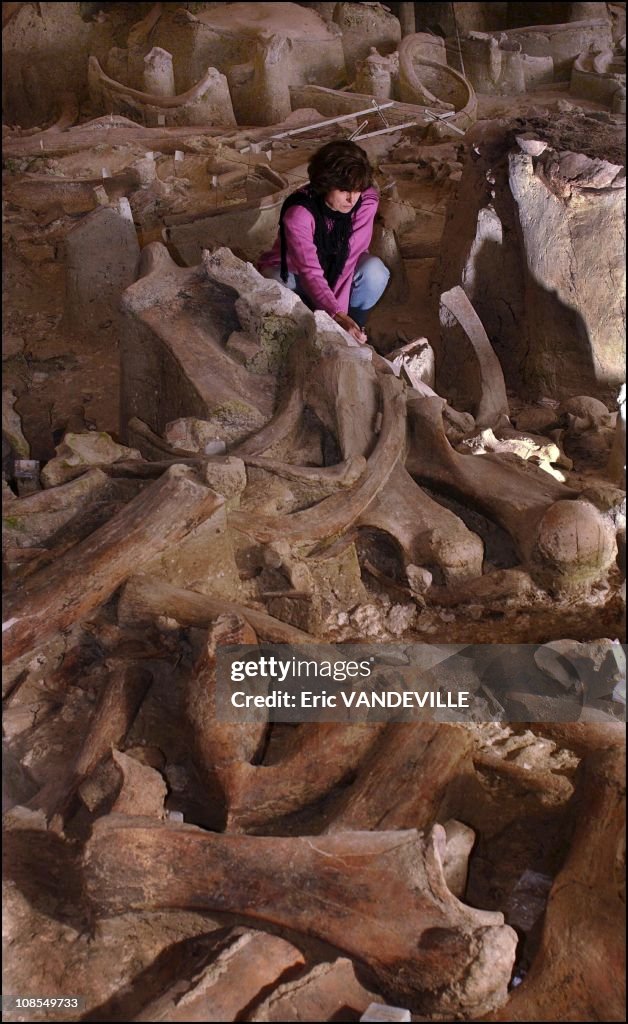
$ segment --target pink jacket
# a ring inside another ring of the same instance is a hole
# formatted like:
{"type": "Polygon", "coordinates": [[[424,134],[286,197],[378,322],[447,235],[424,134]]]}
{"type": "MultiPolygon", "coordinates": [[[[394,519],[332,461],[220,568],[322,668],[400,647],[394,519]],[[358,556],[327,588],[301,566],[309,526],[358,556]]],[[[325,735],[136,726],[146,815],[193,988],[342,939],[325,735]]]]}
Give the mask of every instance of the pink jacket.
{"type": "MultiPolygon", "coordinates": [[[[373,224],[379,202],[378,190],[371,186],[362,193],[362,202],[355,216],[353,233],[350,240],[348,257],[342,272],[333,289],[329,287],[319,262],[314,241],[314,219],[311,213],[302,206],[294,206],[288,210],[284,219],[287,254],[288,270],[298,276],[301,289],[310,297],[315,308],[326,311],[332,316],[339,312],[347,313],[352,282],[359,257],[367,251],[372,238],[373,224]]],[[[280,240],[278,236],[271,250],[260,257],[258,269],[280,266],[280,240]]]]}

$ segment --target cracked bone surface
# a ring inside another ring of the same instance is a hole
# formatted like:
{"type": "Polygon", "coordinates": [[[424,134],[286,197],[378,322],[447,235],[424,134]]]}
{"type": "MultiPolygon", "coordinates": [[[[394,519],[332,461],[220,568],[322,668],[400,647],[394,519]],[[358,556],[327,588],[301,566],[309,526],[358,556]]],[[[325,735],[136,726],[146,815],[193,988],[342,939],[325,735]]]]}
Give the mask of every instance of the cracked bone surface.
{"type": "Polygon", "coordinates": [[[133,416],[137,416],[159,433],[180,416],[197,416],[220,424],[229,416],[232,431],[234,420],[240,427],[240,436],[245,436],[261,425],[272,409],[273,382],[267,378],[255,377],[226,354],[224,344],[236,324],[235,293],[207,280],[201,268],[186,269],[176,266],[162,243],[152,243],[142,251],[139,280],[124,292],[123,305],[128,325],[122,340],[121,414],[124,429],[133,416]]]}
{"type": "Polygon", "coordinates": [[[499,913],[472,909],[459,902],[447,888],[442,861],[446,847],[446,831],[437,824],[428,835],[415,831],[349,832],[334,836],[282,837],[212,835],[198,828],[111,815],[99,820],[86,847],[83,869],[87,897],[96,917],[170,907],[237,913],[323,939],[368,965],[384,989],[391,987],[425,1010],[437,1004],[446,1012],[468,1016],[484,1014],[503,1001],[514,958],[516,935],[499,913]],[[445,1003],[435,994],[446,990],[445,1003]]]}

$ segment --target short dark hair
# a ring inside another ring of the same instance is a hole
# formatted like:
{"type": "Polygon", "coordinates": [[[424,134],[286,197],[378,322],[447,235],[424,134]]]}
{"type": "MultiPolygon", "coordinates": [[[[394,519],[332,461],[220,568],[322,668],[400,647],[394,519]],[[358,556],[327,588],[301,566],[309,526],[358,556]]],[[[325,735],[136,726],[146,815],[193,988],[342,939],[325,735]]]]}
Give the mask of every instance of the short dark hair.
{"type": "Polygon", "coordinates": [[[308,176],[314,191],[322,196],[334,189],[362,192],[372,184],[373,172],[366,152],[354,142],[347,140],[338,140],[326,144],[313,155],[308,165],[308,176]]]}

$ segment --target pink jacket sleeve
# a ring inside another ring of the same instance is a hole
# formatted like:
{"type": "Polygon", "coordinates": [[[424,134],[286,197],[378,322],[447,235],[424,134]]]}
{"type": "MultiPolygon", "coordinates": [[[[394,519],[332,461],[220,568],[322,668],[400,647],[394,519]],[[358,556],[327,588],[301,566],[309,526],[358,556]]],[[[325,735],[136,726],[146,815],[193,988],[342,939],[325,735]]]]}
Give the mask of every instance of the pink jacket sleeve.
{"type": "Polygon", "coordinates": [[[319,262],[314,239],[314,217],[302,206],[293,206],[285,213],[284,224],[286,244],[290,259],[290,265],[293,272],[299,276],[303,289],[312,300],[315,308],[324,310],[333,316],[340,308],[336,297],[329,287],[319,262]]]}
{"type": "Polygon", "coordinates": [[[355,216],[354,227],[350,242],[348,259],[333,290],[328,285],[319,262],[314,240],[314,218],[304,207],[294,206],[287,211],[284,221],[286,241],[292,271],[300,277],[300,283],[313,302],[315,308],[324,310],[333,316],[338,311],[347,313],[351,284],[359,256],[368,250],[372,235],[373,223],[378,207],[379,196],[376,189],[370,188],[363,193],[361,205],[355,216]]]}

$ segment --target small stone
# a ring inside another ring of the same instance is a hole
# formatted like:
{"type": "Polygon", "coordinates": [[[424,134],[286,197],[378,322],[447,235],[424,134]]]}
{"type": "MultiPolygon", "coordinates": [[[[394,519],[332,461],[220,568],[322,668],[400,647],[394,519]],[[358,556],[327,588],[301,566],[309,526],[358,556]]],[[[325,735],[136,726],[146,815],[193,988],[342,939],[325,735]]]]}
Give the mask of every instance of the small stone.
{"type": "Polygon", "coordinates": [[[534,654],[535,662],[542,672],[557,682],[567,690],[578,684],[584,684],[587,699],[609,697],[625,678],[626,670],[626,660],[623,646],[605,638],[596,641],[582,642],[567,639],[549,642],[539,647],[534,654]]]}
{"type": "Polygon", "coordinates": [[[406,574],[410,588],[413,594],[423,594],[429,589],[432,584],[433,579],[432,574],[428,569],[414,565],[409,565],[406,570],[406,574]]]}
{"type": "Polygon", "coordinates": [[[229,500],[239,497],[245,489],[247,484],[246,468],[242,460],[232,456],[228,456],[220,461],[208,463],[204,472],[205,480],[211,488],[229,500]]]}
{"type": "Polygon", "coordinates": [[[155,623],[159,632],[168,633],[178,632],[181,627],[179,622],[175,619],[164,615],[161,615],[156,618],[155,623]]]}
{"type": "Polygon", "coordinates": [[[529,155],[536,157],[540,156],[548,148],[548,143],[538,139],[530,133],[527,133],[516,137],[516,140],[521,150],[529,155]]]}
{"type": "Polygon", "coordinates": [[[183,792],[189,784],[189,779],[187,771],[183,765],[174,764],[170,764],[165,767],[164,773],[170,788],[175,792],[183,792]]]}
{"type": "Polygon", "coordinates": [[[247,367],[249,363],[256,359],[262,351],[259,342],[253,338],[248,333],[237,331],[231,334],[228,339],[225,346],[228,353],[239,363],[247,367]]]}
{"type": "Polygon", "coordinates": [[[267,476],[266,480],[250,480],[242,497],[241,510],[253,512],[258,515],[275,515],[291,511],[294,504],[294,494],[286,482],[278,478],[272,479],[267,476]]]}
{"type": "Polygon", "coordinates": [[[406,605],[396,604],[389,610],[386,620],[386,627],[393,635],[400,636],[413,626],[417,613],[414,605],[406,605]]]}
{"type": "Polygon", "coordinates": [[[412,1018],[409,1010],[382,1004],[375,1003],[371,1003],[360,1019],[361,1022],[409,1022],[412,1018]]]}
{"type": "Polygon", "coordinates": [[[93,190],[95,199],[99,206],[109,206],[109,198],[107,193],[105,189],[102,185],[97,185],[93,190]]]}
{"type": "Polygon", "coordinates": [[[174,447],[189,451],[203,452],[207,443],[219,440],[228,445],[236,443],[257,430],[263,425],[264,419],[258,411],[244,402],[239,402],[234,400],[214,409],[211,420],[192,417],[185,417],[168,423],[163,435],[166,441],[174,447]]]}
{"type": "Polygon", "coordinates": [[[453,818],[444,823],[446,838],[446,847],[443,859],[443,872],[449,889],[458,899],[463,900],[467,882],[469,856],[474,845],[476,836],[474,830],[453,818]]]}
{"type": "Polygon", "coordinates": [[[116,443],[107,432],[91,432],[81,433],[66,433],[61,444],[55,448],[56,457],[46,464],[41,474],[42,484],[48,488],[63,483],[75,475],[71,471],[73,467],[96,465],[104,463],[111,464],[123,460],[142,460],[141,454],[138,450],[116,443]]]}
{"type": "Polygon", "coordinates": [[[2,396],[2,431],[10,444],[15,455],[23,459],[30,459],[30,447],[22,431],[21,419],[14,407],[18,397],[9,389],[4,388],[2,396]]]}
{"type": "Polygon", "coordinates": [[[269,568],[279,569],[289,557],[290,551],[288,543],[284,541],[276,541],[265,546],[262,557],[265,565],[269,568]]]}
{"type": "Polygon", "coordinates": [[[8,810],[3,816],[3,826],[5,830],[16,830],[25,829],[31,831],[48,831],[48,826],[45,814],[42,810],[32,810],[24,806],[16,805],[8,810]]]}
{"type": "Polygon", "coordinates": [[[564,99],[559,99],[556,105],[556,109],[561,113],[581,113],[583,112],[582,108],[564,99]]]}
{"type": "Polygon", "coordinates": [[[431,619],[425,619],[422,615],[418,620],[415,629],[419,632],[429,634],[433,634],[437,632],[438,628],[431,619]]]}
{"type": "Polygon", "coordinates": [[[207,421],[192,417],[184,417],[167,424],[163,434],[164,438],[171,446],[182,450],[199,452],[203,451],[206,444],[216,439],[216,432],[207,421]]]}
{"type": "Polygon", "coordinates": [[[375,605],[370,604],[368,605],[362,605],[355,609],[351,615],[351,624],[361,632],[367,635],[379,635],[383,630],[383,626],[379,610],[375,605]]]}
{"type": "Polygon", "coordinates": [[[184,816],[182,812],[174,811],[167,811],[167,820],[172,822],[183,823],[184,821],[184,816]]]}
{"type": "Polygon", "coordinates": [[[226,444],[224,440],[216,439],[206,443],[203,450],[204,454],[209,455],[218,455],[226,453],[226,444]]]}

